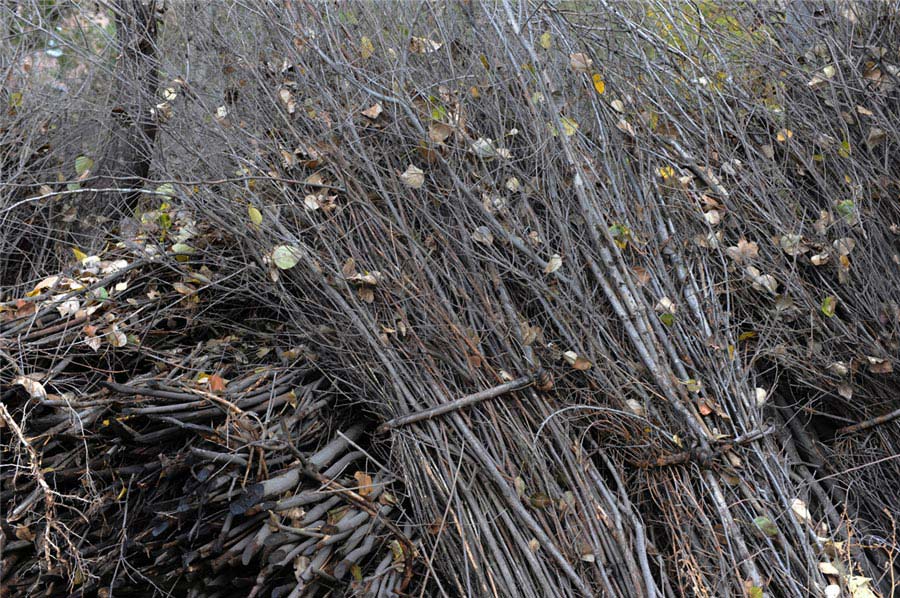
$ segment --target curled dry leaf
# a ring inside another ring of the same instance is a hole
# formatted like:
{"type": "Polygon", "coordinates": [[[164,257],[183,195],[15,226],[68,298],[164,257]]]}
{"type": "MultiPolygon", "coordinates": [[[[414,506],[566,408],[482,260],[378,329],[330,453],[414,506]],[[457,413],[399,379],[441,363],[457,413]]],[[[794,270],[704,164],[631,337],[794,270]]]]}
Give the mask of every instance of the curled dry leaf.
{"type": "Polygon", "coordinates": [[[812,518],[805,502],[798,498],[794,498],[791,503],[791,509],[795,516],[802,522],[807,524],[812,523],[812,518]]]}
{"type": "Polygon", "coordinates": [[[42,400],[47,398],[46,390],[42,384],[32,376],[28,375],[24,376],[19,376],[12,380],[12,385],[20,385],[27,391],[31,398],[42,400]]]}
{"type": "Polygon", "coordinates": [[[544,269],[544,274],[550,274],[556,271],[561,267],[562,263],[562,259],[560,255],[554,254],[550,259],[544,269]]]}
{"type": "Polygon", "coordinates": [[[400,176],[401,181],[407,186],[414,189],[420,189],[424,184],[425,179],[424,176],[424,171],[411,164],[410,164],[406,170],[400,176]]]}
{"type": "Polygon", "coordinates": [[[744,261],[752,260],[758,256],[758,244],[755,242],[749,242],[742,237],[739,240],[736,246],[728,247],[726,250],[727,255],[732,258],[738,265],[744,261]]]}
{"type": "Polygon", "coordinates": [[[380,103],[376,103],[361,112],[363,116],[364,116],[371,120],[375,120],[381,115],[383,111],[383,107],[380,103]]]}
{"type": "Polygon", "coordinates": [[[616,126],[620,131],[631,137],[635,137],[635,131],[632,125],[625,119],[621,119],[617,122],[616,126]]]}
{"type": "Polygon", "coordinates": [[[643,404],[639,401],[635,399],[627,399],[625,402],[629,410],[635,415],[642,418],[645,414],[645,410],[643,404]]]}
{"type": "Polygon", "coordinates": [[[372,477],[366,473],[358,470],[353,476],[357,483],[357,487],[356,492],[361,496],[365,497],[371,494],[374,490],[372,477]]]}
{"type": "Polygon", "coordinates": [[[485,226],[480,226],[471,234],[473,241],[486,245],[492,245],[494,238],[489,228],[485,226]]]}
{"type": "Polygon", "coordinates": [[[818,566],[820,572],[825,575],[835,576],[839,576],[840,572],[832,563],[828,562],[821,562],[818,566]]]}
{"type": "Polygon", "coordinates": [[[829,262],[830,255],[826,252],[816,254],[810,257],[810,262],[815,266],[820,266],[824,265],[829,262]]]}
{"type": "Polygon", "coordinates": [[[80,306],[79,300],[75,297],[71,297],[59,303],[56,308],[60,315],[60,316],[64,318],[74,314],[79,310],[80,306]]]}
{"type": "Polygon", "coordinates": [[[575,369],[581,371],[585,371],[591,368],[592,364],[589,360],[579,355],[573,351],[567,351],[562,354],[565,361],[575,369]]]}
{"type": "Polygon", "coordinates": [[[874,374],[889,374],[893,372],[893,367],[890,360],[870,356],[866,356],[869,364],[869,371],[874,374]]]}
{"type": "Polygon", "coordinates": [[[588,72],[591,68],[593,61],[586,53],[577,53],[570,54],[570,67],[577,72],[588,72]]]}
{"type": "Polygon", "coordinates": [[[409,51],[413,53],[422,54],[432,53],[440,49],[443,44],[427,38],[421,37],[411,37],[409,45],[409,51]]]}
{"type": "Polygon", "coordinates": [[[767,401],[768,395],[766,389],[759,387],[755,387],[755,399],[757,407],[763,407],[767,401]]]}
{"type": "Polygon", "coordinates": [[[845,256],[849,254],[855,247],[855,241],[853,238],[845,237],[844,238],[838,239],[833,242],[833,247],[837,252],[839,256],[845,256]]]}
{"type": "Polygon", "coordinates": [[[797,234],[787,234],[780,237],[779,244],[782,250],[789,256],[798,256],[808,251],[808,248],[802,242],[802,236],[797,234]]]}
{"type": "Polygon", "coordinates": [[[347,282],[357,286],[376,286],[383,278],[382,274],[378,271],[374,271],[368,272],[368,271],[362,274],[358,272],[346,277],[347,282]]]}
{"type": "Polygon", "coordinates": [[[439,122],[433,122],[429,127],[428,134],[429,140],[435,143],[442,143],[453,133],[453,127],[447,124],[439,122]]]}
{"type": "Polygon", "coordinates": [[[114,323],[106,330],[105,335],[107,340],[111,346],[118,348],[127,345],[127,336],[119,329],[118,324],[114,323]]]}
{"type": "Polygon", "coordinates": [[[663,296],[659,300],[655,306],[655,310],[659,313],[667,313],[674,314],[676,311],[676,307],[673,301],[667,296],[663,296]]]}
{"type": "Polygon", "coordinates": [[[872,127],[869,131],[866,139],[866,143],[869,148],[873,148],[880,144],[886,137],[886,132],[878,127],[872,127]]]}
{"type": "Polygon", "coordinates": [[[774,294],[777,292],[778,282],[773,276],[767,274],[763,274],[756,268],[752,266],[747,266],[746,271],[747,275],[751,278],[753,288],[757,290],[766,290],[774,294]]]}

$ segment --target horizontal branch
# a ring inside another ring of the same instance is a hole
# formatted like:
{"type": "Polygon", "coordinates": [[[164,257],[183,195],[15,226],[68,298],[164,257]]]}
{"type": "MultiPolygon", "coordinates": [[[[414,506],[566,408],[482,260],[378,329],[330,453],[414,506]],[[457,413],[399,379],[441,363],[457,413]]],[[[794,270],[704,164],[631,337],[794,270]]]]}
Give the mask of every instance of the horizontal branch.
{"type": "Polygon", "coordinates": [[[377,431],[381,434],[391,429],[434,418],[440,415],[455,411],[498,396],[527,387],[533,382],[533,376],[524,376],[498,386],[465,396],[459,399],[404,416],[392,419],[382,424],[377,431]]]}

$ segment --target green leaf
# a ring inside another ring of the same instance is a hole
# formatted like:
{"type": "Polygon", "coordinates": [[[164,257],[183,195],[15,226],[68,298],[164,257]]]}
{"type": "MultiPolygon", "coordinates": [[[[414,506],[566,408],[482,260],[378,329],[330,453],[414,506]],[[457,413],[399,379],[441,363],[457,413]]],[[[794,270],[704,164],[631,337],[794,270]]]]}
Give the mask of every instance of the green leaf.
{"type": "Polygon", "coordinates": [[[184,243],[177,243],[172,246],[172,251],[177,255],[190,255],[194,253],[196,249],[191,246],[184,243]]]}
{"type": "Polygon", "coordinates": [[[671,327],[675,321],[675,316],[671,313],[668,312],[660,314],[659,316],[662,323],[668,327],[671,327]]]}
{"type": "Polygon", "coordinates": [[[75,158],[75,169],[76,173],[79,177],[83,175],[92,169],[94,165],[94,160],[87,156],[82,155],[75,158]]]}
{"type": "Polygon", "coordinates": [[[275,247],[272,254],[273,261],[278,268],[284,270],[290,269],[297,265],[300,259],[301,255],[300,249],[292,246],[280,245],[275,247]]]}
{"type": "Polygon", "coordinates": [[[820,309],[825,316],[830,318],[834,316],[837,304],[837,298],[833,296],[828,296],[823,299],[820,309]]]}
{"type": "Polygon", "coordinates": [[[838,150],[838,155],[843,158],[848,158],[851,154],[851,146],[848,140],[843,140],[840,147],[838,150]]]}
{"type": "Polygon", "coordinates": [[[355,581],[360,582],[364,579],[362,573],[360,566],[358,564],[354,564],[350,566],[350,571],[355,581]]]}
{"type": "Polygon", "coordinates": [[[778,535],[779,531],[775,523],[771,521],[768,517],[763,516],[755,517],[753,521],[757,528],[767,536],[774,537],[778,535]]]}
{"type": "Polygon", "coordinates": [[[763,598],[764,594],[762,588],[758,586],[752,586],[749,590],[748,594],[748,598],[763,598]]]}
{"type": "Polygon", "coordinates": [[[259,226],[261,225],[263,218],[261,213],[256,207],[252,206],[248,206],[248,214],[251,221],[254,225],[259,226]]]}
{"type": "Polygon", "coordinates": [[[854,224],[856,217],[856,208],[853,200],[843,200],[837,203],[836,208],[837,212],[850,224],[854,224]]]}

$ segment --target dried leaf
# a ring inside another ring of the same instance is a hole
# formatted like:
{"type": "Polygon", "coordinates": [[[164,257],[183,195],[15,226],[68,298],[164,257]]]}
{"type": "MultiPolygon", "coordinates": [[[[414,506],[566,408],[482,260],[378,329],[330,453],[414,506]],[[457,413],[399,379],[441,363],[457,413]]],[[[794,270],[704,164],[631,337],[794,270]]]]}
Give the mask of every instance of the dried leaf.
{"type": "Polygon", "coordinates": [[[473,241],[490,246],[493,242],[494,238],[490,230],[487,226],[480,226],[471,234],[473,241]]]}
{"type": "Polygon", "coordinates": [[[374,490],[372,477],[362,471],[358,471],[353,475],[357,483],[357,487],[356,492],[361,496],[366,497],[370,495],[374,490]]]}
{"type": "Polygon", "coordinates": [[[556,271],[561,267],[562,263],[562,258],[558,254],[554,254],[550,259],[544,269],[544,274],[550,274],[556,271]]]}
{"type": "Polygon", "coordinates": [[[605,83],[602,77],[599,73],[594,73],[592,76],[592,81],[595,91],[599,94],[603,94],[605,91],[605,83]]]}
{"type": "Polygon", "coordinates": [[[635,133],[634,129],[630,123],[624,119],[620,119],[615,126],[621,131],[631,137],[635,137],[635,133]]]}
{"type": "Polygon", "coordinates": [[[791,503],[791,509],[797,518],[803,523],[812,524],[812,517],[805,502],[798,498],[794,498],[791,503]]]}
{"type": "Polygon", "coordinates": [[[105,333],[105,337],[110,345],[117,348],[127,346],[127,336],[119,329],[118,324],[114,324],[109,327],[105,333]]]}
{"type": "Polygon", "coordinates": [[[223,378],[217,374],[213,374],[208,377],[207,381],[209,385],[210,391],[214,393],[224,392],[227,385],[227,381],[223,378]]]}
{"type": "Polygon", "coordinates": [[[836,576],[840,576],[840,572],[832,563],[828,562],[821,562],[818,566],[820,572],[825,575],[836,576]]]}
{"type": "Polygon", "coordinates": [[[870,356],[866,356],[869,363],[869,371],[874,374],[889,374],[893,372],[892,362],[889,360],[870,356]]]}
{"type": "Polygon", "coordinates": [[[592,364],[589,360],[577,354],[573,351],[567,351],[563,353],[563,357],[569,365],[570,365],[575,369],[581,371],[585,371],[591,368],[592,364]]]}
{"type": "Polygon", "coordinates": [[[44,400],[48,397],[46,391],[42,384],[31,376],[27,375],[25,376],[19,376],[13,379],[12,385],[20,385],[26,390],[31,398],[40,400],[44,400]]]}
{"type": "Polygon", "coordinates": [[[788,234],[780,236],[779,240],[779,244],[782,249],[787,255],[794,256],[800,255],[808,251],[808,247],[802,244],[802,236],[797,234],[788,234]]]}
{"type": "Polygon", "coordinates": [[[419,37],[411,37],[409,47],[411,53],[425,54],[434,52],[440,49],[443,44],[427,38],[419,37]]]}
{"type": "Polygon", "coordinates": [[[439,122],[433,122],[429,127],[429,133],[428,131],[429,140],[435,143],[442,143],[452,134],[453,128],[447,124],[439,122]]]}
{"type": "Polygon", "coordinates": [[[728,247],[725,252],[738,264],[751,260],[758,256],[758,244],[755,242],[749,242],[742,237],[739,240],[736,246],[728,247]]]}
{"type": "Polygon", "coordinates": [[[367,117],[371,120],[375,120],[381,115],[383,111],[383,107],[380,103],[376,103],[361,112],[363,116],[367,117]]]}
{"type": "Polygon", "coordinates": [[[407,186],[414,189],[420,189],[425,183],[424,171],[411,164],[410,164],[406,170],[400,176],[401,181],[407,186]]]}
{"type": "Polygon", "coordinates": [[[855,247],[855,241],[853,238],[846,237],[835,240],[833,243],[833,246],[839,256],[847,256],[855,247]]]}
{"type": "Polygon", "coordinates": [[[866,143],[869,148],[873,148],[881,143],[886,137],[886,132],[878,127],[872,127],[869,131],[866,139],[866,143]]]}
{"type": "Polygon", "coordinates": [[[574,53],[570,55],[570,67],[577,72],[588,72],[590,69],[593,63],[592,59],[585,53],[574,53]]]}

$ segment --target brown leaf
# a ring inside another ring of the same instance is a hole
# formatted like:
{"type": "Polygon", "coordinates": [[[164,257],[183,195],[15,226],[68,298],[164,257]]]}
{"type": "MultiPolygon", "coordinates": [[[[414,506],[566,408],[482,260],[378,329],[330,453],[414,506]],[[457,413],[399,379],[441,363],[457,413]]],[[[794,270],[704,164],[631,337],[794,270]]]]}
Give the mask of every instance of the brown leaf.
{"type": "Polygon", "coordinates": [[[361,496],[366,497],[372,493],[374,489],[373,486],[373,480],[369,475],[362,471],[358,471],[353,475],[357,483],[357,487],[356,492],[361,496]]]}
{"type": "Polygon", "coordinates": [[[590,70],[593,63],[592,59],[586,53],[574,53],[570,55],[570,67],[577,72],[587,72],[590,70]]]}
{"type": "Polygon", "coordinates": [[[208,377],[208,381],[210,390],[215,393],[224,391],[228,382],[217,374],[213,374],[208,377]]]}
{"type": "Polygon", "coordinates": [[[367,117],[371,120],[375,120],[382,114],[383,110],[381,103],[376,103],[361,112],[363,116],[367,117]]]}
{"type": "Polygon", "coordinates": [[[867,356],[867,359],[869,363],[869,371],[874,374],[889,374],[893,372],[893,367],[890,360],[867,356]]]}
{"type": "Polygon", "coordinates": [[[435,122],[430,125],[428,133],[429,140],[435,143],[442,143],[452,134],[453,128],[445,123],[435,122]]]}
{"type": "Polygon", "coordinates": [[[736,246],[728,247],[725,252],[737,263],[741,263],[746,260],[748,261],[758,257],[758,244],[755,242],[749,242],[742,237],[739,240],[736,246]]]}

